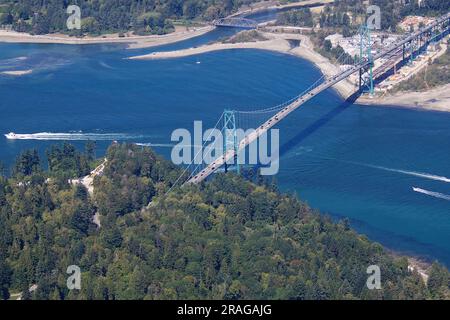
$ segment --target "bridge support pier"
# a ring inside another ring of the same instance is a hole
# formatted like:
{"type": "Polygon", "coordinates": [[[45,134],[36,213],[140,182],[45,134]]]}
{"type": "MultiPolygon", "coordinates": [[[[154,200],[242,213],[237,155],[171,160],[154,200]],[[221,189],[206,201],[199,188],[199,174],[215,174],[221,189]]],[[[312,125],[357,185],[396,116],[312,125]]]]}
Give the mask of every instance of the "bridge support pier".
{"type": "Polygon", "coordinates": [[[359,70],[359,89],[362,93],[367,92],[372,96],[374,93],[373,68],[374,62],[373,64],[372,48],[371,33],[370,29],[364,24],[360,29],[360,48],[359,63],[369,62],[369,66],[367,68],[359,70]]]}
{"type": "Polygon", "coordinates": [[[409,46],[410,52],[410,57],[409,64],[411,64],[415,61],[416,57],[415,55],[417,47],[417,38],[416,40],[412,40],[410,43],[410,48],[409,46]]]}
{"type": "MultiPolygon", "coordinates": [[[[236,118],[235,111],[231,110],[224,110],[224,124],[223,128],[224,142],[224,155],[230,150],[234,150],[235,154],[235,158],[233,160],[237,173],[240,174],[240,166],[238,156],[239,148],[238,150],[237,131],[236,118]]],[[[228,163],[225,163],[225,172],[228,173],[228,163]]]]}
{"type": "Polygon", "coordinates": [[[403,56],[402,61],[406,60],[405,59],[406,55],[406,48],[404,43],[402,46],[402,58],[403,56]]]}

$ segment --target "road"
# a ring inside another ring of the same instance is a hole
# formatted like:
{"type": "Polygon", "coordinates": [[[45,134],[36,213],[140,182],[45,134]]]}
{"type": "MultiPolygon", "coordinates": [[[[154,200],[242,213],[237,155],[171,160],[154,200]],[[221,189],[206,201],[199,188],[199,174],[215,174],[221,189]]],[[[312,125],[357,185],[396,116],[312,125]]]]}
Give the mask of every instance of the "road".
{"type": "Polygon", "coordinates": [[[84,185],[90,194],[93,194],[94,190],[93,182],[95,177],[102,174],[106,165],[107,161],[106,157],[103,162],[88,175],[82,178],[78,179],[71,180],[68,182],[74,185],[80,184],[84,185]]]}
{"type": "MultiPolygon", "coordinates": [[[[364,61],[336,75],[326,79],[324,82],[304,94],[270,118],[257,129],[249,134],[240,141],[238,145],[237,152],[234,150],[229,150],[223,155],[196,175],[186,182],[196,184],[204,180],[224,164],[229,162],[248,145],[257,140],[263,134],[305,103],[317,95],[353,74],[357,72],[361,69],[365,69],[371,65],[371,61],[364,61]]],[[[395,59],[403,46],[419,36],[419,35],[428,31],[450,18],[450,12],[442,17],[432,24],[407,36],[378,53],[373,56],[373,61],[383,58],[389,59],[386,63],[391,63],[391,59],[395,59]]]]}

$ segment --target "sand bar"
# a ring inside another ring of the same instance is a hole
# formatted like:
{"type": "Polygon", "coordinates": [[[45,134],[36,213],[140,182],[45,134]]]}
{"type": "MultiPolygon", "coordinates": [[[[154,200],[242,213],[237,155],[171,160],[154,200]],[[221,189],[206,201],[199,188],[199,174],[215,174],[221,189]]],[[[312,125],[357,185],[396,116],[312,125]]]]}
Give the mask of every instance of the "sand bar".
{"type": "Polygon", "coordinates": [[[415,108],[421,110],[429,110],[450,112],[450,83],[442,86],[431,89],[421,92],[415,92],[411,91],[403,92],[398,92],[392,95],[388,95],[383,97],[376,97],[372,98],[366,97],[361,97],[356,101],[358,104],[369,105],[403,106],[404,107],[415,108]]]}
{"type": "MultiPolygon", "coordinates": [[[[264,41],[247,42],[239,43],[216,43],[193,48],[184,49],[175,51],[161,52],[154,52],[149,54],[131,57],[128,59],[137,60],[152,60],[178,58],[192,56],[216,51],[238,49],[256,49],[272,51],[294,55],[309,60],[317,66],[325,76],[331,76],[339,72],[339,67],[334,65],[326,58],[314,51],[312,44],[307,36],[294,34],[282,34],[262,33],[264,37],[268,39],[264,41]],[[299,46],[291,46],[292,41],[299,41],[299,46]]],[[[354,92],[356,88],[349,80],[344,80],[334,86],[334,87],[343,98],[346,98],[354,92]]]]}
{"type": "MultiPolygon", "coordinates": [[[[315,51],[309,38],[305,35],[289,34],[283,34],[261,33],[269,40],[263,41],[237,43],[216,43],[198,47],[166,52],[154,52],[149,54],[131,57],[128,59],[139,60],[151,60],[177,58],[192,56],[216,51],[238,49],[258,49],[290,54],[303,58],[311,62],[318,67],[325,76],[332,76],[336,74],[340,71],[340,67],[330,62],[330,60],[324,57],[315,51]],[[301,41],[299,46],[291,46],[292,40],[301,41]]],[[[424,110],[444,111],[450,112],[450,84],[444,86],[429,90],[425,92],[400,92],[393,95],[386,95],[383,97],[372,97],[362,96],[358,98],[357,103],[363,105],[399,106],[424,110]]],[[[337,84],[333,87],[340,95],[342,98],[346,99],[357,91],[357,86],[350,79],[345,79],[337,84]]]]}

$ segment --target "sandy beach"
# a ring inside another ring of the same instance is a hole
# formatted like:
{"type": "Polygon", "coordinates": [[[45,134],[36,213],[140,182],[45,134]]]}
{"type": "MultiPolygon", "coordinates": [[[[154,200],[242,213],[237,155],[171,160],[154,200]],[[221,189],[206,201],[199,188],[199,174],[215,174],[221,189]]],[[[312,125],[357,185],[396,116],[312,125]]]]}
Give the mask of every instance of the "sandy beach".
{"type": "MultiPolygon", "coordinates": [[[[318,67],[325,76],[331,76],[336,74],[340,71],[340,67],[333,64],[326,58],[314,51],[313,46],[308,37],[303,35],[263,33],[261,34],[269,40],[252,42],[234,43],[216,43],[193,48],[166,52],[154,52],[149,54],[131,57],[128,59],[139,60],[150,60],[178,58],[197,55],[215,51],[239,49],[256,49],[272,51],[294,55],[305,59],[311,62],[318,67]],[[300,45],[295,47],[291,46],[289,40],[296,40],[300,41],[300,45]]],[[[450,112],[450,84],[444,86],[429,90],[425,92],[399,92],[393,95],[387,95],[380,97],[369,97],[365,95],[358,98],[356,103],[363,105],[396,106],[425,110],[442,111],[450,112]]],[[[344,100],[356,92],[358,88],[351,80],[346,79],[337,84],[333,87],[340,95],[344,100]]]]}
{"type": "MultiPolygon", "coordinates": [[[[308,60],[315,64],[325,76],[330,76],[335,74],[339,71],[339,67],[333,65],[330,61],[313,50],[313,47],[308,37],[303,35],[283,34],[261,33],[267,40],[263,41],[237,43],[216,43],[193,48],[166,52],[154,52],[149,54],[131,57],[128,59],[137,60],[152,60],[178,58],[197,55],[215,51],[239,49],[257,49],[277,52],[294,55],[308,60]],[[296,47],[291,46],[290,41],[295,40],[300,41],[300,45],[296,47]]],[[[344,99],[352,94],[356,88],[350,81],[345,80],[333,86],[344,99]]]]}
{"type": "Polygon", "coordinates": [[[239,49],[257,49],[281,52],[287,52],[291,49],[288,42],[282,39],[277,39],[273,38],[273,39],[266,41],[251,42],[237,43],[217,43],[191,48],[174,51],[162,52],[156,52],[144,55],[137,56],[131,57],[128,59],[137,60],[151,60],[168,59],[185,57],[189,56],[198,55],[210,52],[226,50],[239,49]]]}
{"type": "Polygon", "coordinates": [[[398,92],[392,95],[388,95],[383,97],[376,97],[372,98],[363,96],[357,99],[356,103],[364,105],[376,105],[395,106],[399,106],[411,108],[415,108],[421,110],[441,111],[450,112],[450,84],[442,86],[422,92],[398,92]]]}
{"type": "Polygon", "coordinates": [[[195,37],[200,36],[214,29],[214,26],[208,26],[189,29],[181,26],[177,26],[175,32],[165,35],[136,36],[131,33],[126,34],[125,37],[121,37],[117,34],[111,34],[98,37],[89,37],[89,36],[81,38],[72,37],[62,34],[38,35],[33,35],[26,33],[21,33],[13,31],[0,30],[0,42],[13,43],[31,43],[54,44],[67,44],[78,45],[95,44],[120,43],[128,45],[128,48],[145,48],[168,44],[189,39],[195,37]]]}
{"type": "MultiPolygon", "coordinates": [[[[339,67],[333,64],[326,58],[314,51],[312,44],[307,36],[296,34],[277,34],[265,32],[261,34],[269,40],[252,42],[234,43],[217,43],[175,51],[163,52],[157,52],[128,58],[135,60],[147,60],[178,58],[202,54],[215,51],[239,49],[260,49],[294,55],[306,59],[318,67],[325,76],[332,76],[339,72],[339,67]],[[299,41],[301,45],[293,47],[289,42],[293,40],[299,41]]],[[[11,31],[0,30],[0,42],[27,43],[40,43],[77,44],[122,43],[127,45],[129,49],[138,48],[146,48],[173,43],[202,35],[214,29],[214,27],[210,26],[189,29],[178,26],[174,33],[166,35],[136,36],[128,33],[125,37],[119,38],[117,34],[100,37],[92,37],[76,38],[61,34],[47,35],[33,35],[11,31]]],[[[356,102],[362,105],[374,105],[397,106],[427,110],[443,111],[450,112],[450,84],[424,92],[400,92],[393,95],[386,95],[382,97],[374,97],[360,96],[356,102]]],[[[357,88],[350,80],[346,79],[337,84],[333,87],[344,100],[356,92],[357,88]]],[[[32,73],[32,70],[2,71],[0,74],[15,76],[22,76],[32,73]]]]}

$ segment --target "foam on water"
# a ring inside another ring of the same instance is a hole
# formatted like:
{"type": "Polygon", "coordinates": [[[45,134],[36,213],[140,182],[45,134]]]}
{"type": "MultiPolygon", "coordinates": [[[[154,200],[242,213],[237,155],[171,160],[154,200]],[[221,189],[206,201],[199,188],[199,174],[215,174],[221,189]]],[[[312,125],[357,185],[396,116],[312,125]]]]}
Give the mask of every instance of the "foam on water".
{"type": "Polygon", "coordinates": [[[136,143],[137,146],[152,147],[164,147],[171,148],[175,146],[172,144],[155,143],[154,143],[136,143]]]}
{"type": "Polygon", "coordinates": [[[398,173],[427,179],[432,180],[450,183],[450,178],[433,174],[421,172],[411,171],[405,170],[386,167],[369,164],[362,163],[350,161],[342,161],[348,163],[367,167],[381,170],[386,171],[398,173]]]}
{"type": "Polygon", "coordinates": [[[366,166],[371,167],[378,169],[393,172],[400,173],[412,176],[438,181],[447,182],[445,183],[450,183],[450,178],[449,178],[442,176],[427,173],[411,171],[390,168],[378,166],[368,165],[366,166]]]}
{"type": "MultiPolygon", "coordinates": [[[[44,140],[103,139],[97,143],[97,156],[104,156],[111,140],[120,140],[124,134],[127,142],[170,144],[171,133],[178,128],[190,128],[195,120],[203,120],[205,128],[212,128],[223,110],[230,107],[250,110],[253,105],[272,106],[303,91],[321,75],[314,66],[295,57],[255,50],[208,53],[200,57],[202,67],[195,67],[196,57],[161,61],[144,61],[122,60],[125,56],[196,46],[215,40],[219,33],[231,31],[219,30],[202,37],[160,48],[125,51],[105,51],[106,46],[44,46],[40,45],[0,44],[4,57],[28,56],[27,61],[12,62],[23,69],[37,70],[31,76],[23,78],[0,78],[0,84],[2,121],[0,121],[1,133],[13,131],[20,133],[72,133],[72,136],[31,136],[44,140]],[[54,61],[63,65],[53,69],[47,69],[54,61]],[[146,138],[131,139],[138,134],[146,134],[146,138]],[[113,71],[99,64],[101,62],[114,67],[113,71]],[[76,127],[84,132],[69,132],[76,127]],[[108,133],[113,136],[97,135],[108,133]]],[[[362,108],[358,106],[340,107],[342,102],[334,92],[328,90],[280,123],[280,143],[287,146],[282,156],[278,179],[281,191],[296,192],[313,207],[331,215],[344,215],[354,221],[362,221],[364,226],[353,224],[357,230],[393,249],[427,255],[450,266],[450,226],[448,213],[450,202],[411,190],[413,185],[449,194],[445,189],[428,185],[437,183],[444,187],[449,186],[448,153],[450,146],[449,114],[390,108],[362,108]],[[332,158],[359,161],[361,165],[342,165],[341,160],[327,161],[332,158]]],[[[8,166],[13,166],[16,155],[29,148],[37,148],[43,156],[51,141],[14,141],[0,137],[0,160],[8,166]]],[[[160,147],[157,152],[168,159],[171,159],[171,147],[160,147]]],[[[84,140],[71,142],[81,150],[84,140]]]]}
{"type": "MultiPolygon", "coordinates": [[[[353,161],[339,160],[341,159],[322,157],[315,157],[318,158],[332,160],[336,160],[342,162],[366,167],[380,170],[408,175],[422,178],[431,180],[444,182],[446,183],[450,183],[450,178],[443,176],[438,175],[429,173],[413,171],[398,169],[381,166],[379,166],[371,164],[363,163],[353,161]]],[[[299,155],[302,153],[297,153],[295,155],[299,155]]],[[[310,157],[314,157],[316,156],[312,156],[310,157]]]]}
{"type": "Polygon", "coordinates": [[[41,132],[43,133],[25,134],[15,134],[14,138],[10,138],[7,133],[5,135],[8,139],[13,140],[47,140],[51,141],[53,140],[76,141],[92,140],[101,141],[99,140],[105,141],[124,140],[144,138],[146,136],[140,135],[135,135],[119,133],[107,133],[103,134],[97,133],[59,133],[41,132]]]}
{"type": "Polygon", "coordinates": [[[114,67],[110,66],[110,65],[103,61],[99,61],[99,64],[103,67],[109,69],[114,69],[114,67]]]}
{"type": "Polygon", "coordinates": [[[27,57],[15,57],[17,58],[12,58],[8,59],[0,60],[0,71],[9,71],[12,69],[20,68],[24,66],[24,63],[20,63],[27,60],[27,57]]]}
{"type": "Polygon", "coordinates": [[[19,56],[21,57],[12,58],[1,60],[0,61],[0,66],[10,66],[10,65],[18,62],[27,60],[29,58],[25,56],[19,56]]]}
{"type": "Polygon", "coordinates": [[[413,191],[427,195],[433,197],[450,201],[450,195],[443,194],[438,192],[435,192],[419,188],[415,187],[412,187],[413,191]]]}

